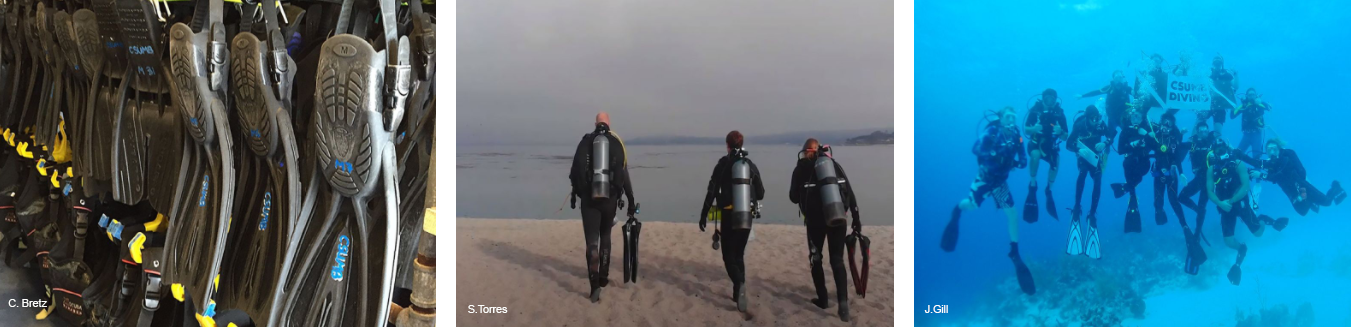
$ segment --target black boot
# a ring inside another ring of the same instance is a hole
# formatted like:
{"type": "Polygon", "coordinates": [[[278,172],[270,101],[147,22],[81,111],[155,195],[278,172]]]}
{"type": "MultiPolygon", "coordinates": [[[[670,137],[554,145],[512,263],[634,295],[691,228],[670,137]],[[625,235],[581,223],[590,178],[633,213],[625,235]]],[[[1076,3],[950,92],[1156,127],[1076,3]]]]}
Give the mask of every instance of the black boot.
{"type": "Polygon", "coordinates": [[[591,290],[590,297],[590,301],[593,303],[598,303],[600,299],[601,289],[603,288],[597,287],[593,287],[591,290]]]}
{"type": "Polygon", "coordinates": [[[737,302],[738,310],[743,313],[747,312],[748,308],[748,299],[745,293],[746,291],[744,285],[743,285],[737,289],[737,302]]]}
{"type": "MultiPolygon", "coordinates": [[[[838,312],[840,319],[844,322],[850,322],[850,315],[848,299],[843,296],[839,301],[839,305],[838,312]]],[[[843,292],[842,290],[843,294],[847,294],[847,290],[843,292]]]]}

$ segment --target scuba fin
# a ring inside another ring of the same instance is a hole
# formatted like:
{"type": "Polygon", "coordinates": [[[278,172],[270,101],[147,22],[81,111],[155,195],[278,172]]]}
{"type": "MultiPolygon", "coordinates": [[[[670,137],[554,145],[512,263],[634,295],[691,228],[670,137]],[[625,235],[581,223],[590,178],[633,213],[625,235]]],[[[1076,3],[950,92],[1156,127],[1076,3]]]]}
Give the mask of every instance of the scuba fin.
{"type": "Polygon", "coordinates": [[[1066,254],[1073,256],[1078,255],[1083,253],[1084,247],[1079,221],[1077,219],[1070,222],[1069,238],[1067,243],[1066,254]]]}
{"type": "Polygon", "coordinates": [[[1084,254],[1093,259],[1101,259],[1100,246],[1100,240],[1097,229],[1090,225],[1088,228],[1087,244],[1085,246],[1084,254]]]}
{"type": "Polygon", "coordinates": [[[1232,266],[1227,275],[1229,281],[1234,285],[1239,285],[1241,281],[1241,270],[1238,264],[1232,266]]]}
{"type": "Polygon", "coordinates": [[[1129,200],[1127,212],[1125,216],[1125,233],[1138,233],[1142,231],[1141,223],[1141,219],[1137,203],[1134,197],[1129,200]]]}
{"type": "Polygon", "coordinates": [[[218,306],[224,310],[239,310],[254,323],[262,326],[271,325],[271,310],[277,295],[283,287],[279,282],[289,269],[284,264],[282,255],[295,231],[303,194],[300,179],[299,151],[291,118],[291,89],[297,65],[286,53],[286,44],[277,22],[281,18],[274,2],[264,1],[261,5],[262,17],[253,17],[254,10],[245,10],[241,30],[231,43],[229,75],[237,115],[232,117],[239,127],[238,133],[217,135],[223,138],[232,138],[247,148],[236,158],[241,184],[234,194],[239,203],[235,208],[226,243],[228,253],[222,260],[220,275],[227,287],[218,289],[218,306]],[[247,27],[259,25],[258,20],[264,21],[261,38],[247,27]]]}
{"type": "Polygon", "coordinates": [[[397,4],[394,0],[378,0],[380,33],[375,45],[363,38],[372,13],[362,10],[373,4],[371,0],[344,0],[333,37],[323,42],[318,63],[313,112],[305,152],[314,154],[301,173],[308,174],[308,184],[297,226],[286,251],[285,269],[292,269],[278,284],[289,285],[274,302],[270,321],[275,326],[350,325],[381,325],[388,321],[390,299],[395,281],[395,264],[399,233],[397,165],[392,135],[402,121],[411,77],[408,40],[397,36],[396,18],[397,4]]]}
{"type": "Polygon", "coordinates": [[[1347,196],[1347,192],[1343,189],[1339,181],[1333,181],[1332,186],[1327,194],[1333,199],[1334,204],[1341,204],[1345,200],[1347,196]]]}
{"type": "Polygon", "coordinates": [[[638,258],[639,250],[639,237],[641,233],[642,222],[631,216],[624,226],[625,240],[626,245],[624,250],[626,278],[626,281],[637,283],[639,262],[638,258]]]}
{"type": "Polygon", "coordinates": [[[1197,275],[1199,271],[1199,267],[1207,260],[1207,256],[1200,244],[1199,236],[1191,233],[1188,229],[1184,228],[1186,242],[1187,254],[1184,265],[1184,272],[1193,275],[1197,275]]]}
{"type": "Polygon", "coordinates": [[[1039,209],[1036,195],[1036,187],[1031,185],[1025,202],[1023,213],[1023,220],[1029,223],[1034,223],[1038,221],[1039,209]]]}
{"type": "Polygon", "coordinates": [[[870,253],[870,240],[859,231],[855,230],[851,234],[846,237],[845,242],[848,253],[848,262],[850,274],[854,283],[856,293],[861,297],[866,298],[866,293],[868,277],[870,253]],[[861,253],[862,260],[861,271],[857,268],[855,258],[856,244],[861,253]]]}
{"type": "Polygon", "coordinates": [[[1036,291],[1035,285],[1029,269],[1022,261],[1018,251],[1017,243],[1012,243],[1011,251],[1008,255],[1013,262],[1015,267],[1016,277],[1022,291],[1028,295],[1034,295],[1036,291]]]}
{"type": "Polygon", "coordinates": [[[1056,206],[1049,184],[1045,190],[1047,209],[1047,213],[1053,218],[1058,221],[1059,219],[1056,206]]]}
{"type": "Polygon", "coordinates": [[[959,221],[961,213],[961,208],[953,208],[950,220],[946,226],[942,235],[940,246],[945,252],[954,252],[957,241],[959,232],[959,221]]]}
{"type": "Polygon", "coordinates": [[[1114,197],[1118,199],[1122,197],[1126,194],[1125,183],[1114,183],[1109,185],[1113,192],[1114,197]]]}

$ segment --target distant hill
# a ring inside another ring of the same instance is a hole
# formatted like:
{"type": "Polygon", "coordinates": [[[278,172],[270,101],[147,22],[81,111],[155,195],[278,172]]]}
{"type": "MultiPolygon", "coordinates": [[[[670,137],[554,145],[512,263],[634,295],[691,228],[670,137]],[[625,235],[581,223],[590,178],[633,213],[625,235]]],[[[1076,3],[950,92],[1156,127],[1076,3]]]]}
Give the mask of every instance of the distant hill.
{"type": "Polygon", "coordinates": [[[894,144],[894,134],[880,131],[874,131],[873,133],[866,135],[850,138],[845,141],[845,145],[879,145],[894,144]]]}
{"type": "MultiPolygon", "coordinates": [[[[815,138],[824,144],[846,144],[848,140],[862,134],[872,133],[879,130],[879,128],[827,131],[816,131],[794,132],[766,135],[747,135],[746,144],[771,145],[793,145],[800,146],[807,138],[815,138]]],[[[631,140],[625,140],[626,144],[637,145],[722,145],[725,141],[725,135],[712,137],[682,136],[664,136],[638,137],[631,140]]]]}

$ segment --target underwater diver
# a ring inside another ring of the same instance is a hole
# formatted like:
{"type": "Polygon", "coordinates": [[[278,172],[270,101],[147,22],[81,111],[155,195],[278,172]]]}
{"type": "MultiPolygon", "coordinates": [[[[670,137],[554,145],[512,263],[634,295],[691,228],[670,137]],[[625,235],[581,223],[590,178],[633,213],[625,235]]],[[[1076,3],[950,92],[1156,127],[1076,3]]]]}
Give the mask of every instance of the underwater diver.
{"type": "Polygon", "coordinates": [[[1177,151],[1187,151],[1190,158],[1192,175],[1196,176],[1184,186],[1179,193],[1178,200],[1185,206],[1193,210],[1196,214],[1194,236],[1201,237],[1201,232],[1206,213],[1206,207],[1208,200],[1208,196],[1200,193],[1205,191],[1206,180],[1199,177],[1204,176],[1207,166],[1207,156],[1215,144],[1224,141],[1217,136],[1217,132],[1211,132],[1206,122],[1198,120],[1189,141],[1182,144],[1177,151]],[[1202,194],[1194,202],[1191,198],[1198,194],[1202,194]]]}
{"type": "Polygon", "coordinates": [[[1318,190],[1306,180],[1306,171],[1296,152],[1292,149],[1286,148],[1285,142],[1279,138],[1273,138],[1266,141],[1266,153],[1268,158],[1260,161],[1249,158],[1239,158],[1261,169],[1257,176],[1278,185],[1287,196],[1299,215],[1304,216],[1311,210],[1318,212],[1320,207],[1330,206],[1334,204],[1340,204],[1347,196],[1339,181],[1334,180],[1330,189],[1325,193],[1318,190]]]}
{"type": "Polygon", "coordinates": [[[1207,112],[1201,112],[1198,116],[1198,120],[1203,121],[1209,119],[1213,119],[1216,133],[1222,134],[1224,124],[1226,120],[1227,112],[1234,109],[1236,91],[1238,86],[1237,75],[1235,71],[1224,68],[1224,58],[1218,54],[1213,60],[1210,78],[1212,82],[1212,93],[1219,95],[1220,99],[1211,99],[1211,110],[1207,112]]]}
{"type": "Polygon", "coordinates": [[[1138,75],[1132,92],[1142,99],[1135,108],[1142,112],[1142,116],[1147,117],[1148,111],[1155,107],[1161,107],[1163,104],[1158,97],[1166,95],[1168,73],[1164,71],[1164,60],[1162,56],[1156,53],[1151,55],[1147,72],[1148,78],[1142,80],[1138,75]]]}
{"type": "Polygon", "coordinates": [[[1117,132],[1104,122],[1096,107],[1090,105],[1084,110],[1084,114],[1076,120],[1066,145],[1070,151],[1078,154],[1077,167],[1079,171],[1076,188],[1069,240],[1066,253],[1072,255],[1084,254],[1096,259],[1101,257],[1097,226],[1096,212],[1101,194],[1101,183],[1102,173],[1107,161],[1106,150],[1117,132]],[[1091,176],[1093,180],[1091,204],[1088,214],[1089,230],[1086,237],[1080,232],[1081,200],[1084,190],[1085,178],[1091,176]]]}
{"type": "Polygon", "coordinates": [[[823,158],[834,164],[827,165],[820,157],[828,156],[815,138],[806,140],[802,150],[803,154],[798,160],[792,175],[789,195],[791,202],[799,205],[807,230],[812,277],[817,295],[811,302],[822,309],[828,308],[828,295],[822,262],[822,253],[823,243],[829,246],[829,260],[835,283],[839,305],[838,312],[842,321],[849,322],[848,284],[849,278],[844,261],[845,241],[847,233],[843,218],[843,212],[827,212],[831,210],[839,210],[840,206],[831,209],[831,205],[826,202],[824,192],[834,192],[839,194],[829,201],[842,204],[852,213],[852,225],[855,231],[861,230],[861,222],[854,192],[842,167],[832,158],[823,158]],[[827,169],[840,179],[845,179],[835,191],[810,185],[819,183],[825,176],[817,173],[817,169],[827,169]]]}
{"type": "Polygon", "coordinates": [[[1181,148],[1183,136],[1181,131],[1177,128],[1175,115],[1178,110],[1170,109],[1161,117],[1156,136],[1157,147],[1152,148],[1154,160],[1152,172],[1154,179],[1154,206],[1157,225],[1164,225],[1168,220],[1164,209],[1165,195],[1179,221],[1184,218],[1183,208],[1178,199],[1179,185],[1179,179],[1182,172],[1180,168],[1187,152],[1181,148]]]}
{"type": "Polygon", "coordinates": [[[1100,89],[1083,94],[1078,97],[1079,99],[1101,95],[1106,95],[1105,104],[1105,108],[1097,108],[1100,110],[1105,110],[1107,128],[1115,134],[1119,126],[1126,108],[1131,103],[1131,88],[1125,81],[1124,71],[1117,70],[1112,73],[1112,79],[1107,86],[1105,86],[1100,89]]]}
{"type": "Polygon", "coordinates": [[[1018,244],[1018,220],[1012,196],[1007,184],[1008,175],[1013,169],[1027,167],[1028,161],[1023,143],[1016,125],[1016,113],[1013,107],[1005,107],[999,113],[999,120],[991,122],[987,125],[982,136],[974,145],[972,151],[976,155],[980,173],[970,187],[970,193],[953,208],[950,220],[946,226],[939,246],[946,252],[954,252],[957,241],[961,211],[976,209],[987,196],[992,196],[997,208],[1002,210],[1007,218],[1008,230],[1010,238],[1010,251],[1008,255],[1014,264],[1021,290],[1029,295],[1036,294],[1035,285],[1029,270],[1021,259],[1018,244]]]}
{"type": "Polygon", "coordinates": [[[745,313],[748,309],[748,299],[746,295],[744,253],[751,232],[753,216],[758,215],[757,205],[764,197],[765,191],[758,168],[748,157],[743,145],[744,137],[740,132],[734,130],[728,133],[725,140],[728,154],[720,158],[709,180],[707,191],[700,215],[699,227],[701,232],[705,231],[710,208],[716,203],[721,219],[715,237],[720,234],[722,256],[726,271],[733,284],[733,296],[739,311],[745,313]]]}
{"type": "Polygon", "coordinates": [[[611,232],[618,209],[623,208],[622,193],[631,204],[628,208],[627,215],[633,217],[637,208],[627,167],[626,149],[621,139],[609,127],[610,120],[607,112],[599,112],[595,120],[595,131],[584,136],[577,146],[569,177],[572,188],[570,199],[572,207],[576,208],[577,198],[581,198],[581,212],[585,231],[590,299],[592,303],[599,302],[602,287],[608,286],[608,280],[611,246],[611,232]]]}
{"type": "Polygon", "coordinates": [[[1111,185],[1115,198],[1120,198],[1128,193],[1130,195],[1125,220],[1125,233],[1141,232],[1140,216],[1136,191],[1136,187],[1143,181],[1143,177],[1151,170],[1150,155],[1152,151],[1158,147],[1154,124],[1147,122],[1144,118],[1144,113],[1140,110],[1133,108],[1127,111],[1128,121],[1118,139],[1118,152],[1123,155],[1123,171],[1127,183],[1115,183],[1111,185]]]}
{"type": "Polygon", "coordinates": [[[1210,201],[1214,202],[1220,211],[1222,228],[1225,244],[1238,251],[1236,260],[1228,274],[1228,278],[1234,286],[1241,282],[1241,265],[1247,254],[1247,245],[1238,241],[1234,236],[1237,220],[1241,219],[1255,237],[1261,237],[1266,226],[1270,225],[1279,232],[1285,228],[1288,223],[1288,218],[1273,219],[1266,215],[1257,215],[1252,208],[1248,194],[1249,184],[1249,169],[1240,162],[1236,149],[1229,149],[1226,143],[1221,142],[1216,144],[1207,158],[1209,163],[1206,176],[1207,193],[1210,201]]]}
{"type": "Polygon", "coordinates": [[[1054,218],[1058,218],[1051,190],[1057,175],[1059,163],[1059,142],[1067,136],[1065,111],[1060,107],[1055,90],[1048,88],[1042,92],[1041,98],[1029,111],[1024,124],[1029,140],[1028,149],[1031,158],[1029,171],[1030,177],[1029,190],[1024,209],[1024,219],[1030,223],[1036,223],[1038,214],[1038,204],[1036,199],[1037,177],[1039,162],[1045,160],[1049,166],[1046,186],[1044,191],[1047,198],[1047,212],[1054,218]]]}
{"type": "Polygon", "coordinates": [[[1253,158],[1260,158],[1262,153],[1263,135],[1263,131],[1265,127],[1265,121],[1264,116],[1265,112],[1271,110],[1271,105],[1262,100],[1261,96],[1255,88],[1248,88],[1245,93],[1245,98],[1240,108],[1234,110],[1231,114],[1230,118],[1236,118],[1241,115],[1242,117],[1242,125],[1243,136],[1237,148],[1236,149],[1253,158]]]}

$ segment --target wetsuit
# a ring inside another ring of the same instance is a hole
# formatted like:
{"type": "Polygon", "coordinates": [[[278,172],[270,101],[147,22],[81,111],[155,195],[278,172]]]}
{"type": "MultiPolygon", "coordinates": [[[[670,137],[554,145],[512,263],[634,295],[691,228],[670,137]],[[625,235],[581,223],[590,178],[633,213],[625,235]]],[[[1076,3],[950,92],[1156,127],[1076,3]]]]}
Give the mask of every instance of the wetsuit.
{"type": "Polygon", "coordinates": [[[1040,101],[1029,110],[1024,126],[1041,125],[1041,131],[1029,135],[1030,139],[1029,150],[1041,150],[1042,159],[1048,162],[1050,171],[1058,169],[1059,159],[1059,146],[1056,137],[1063,137],[1065,132],[1064,128],[1068,127],[1063,109],[1056,103],[1050,108],[1046,108],[1040,101]],[[1055,135],[1054,126],[1062,127],[1061,135],[1055,135]]]}
{"type": "MultiPolygon", "coordinates": [[[[1072,152],[1077,153],[1080,149],[1079,144],[1089,147],[1089,151],[1097,152],[1096,145],[1100,143],[1109,144],[1116,133],[1115,129],[1106,124],[1101,120],[1094,124],[1084,117],[1080,117],[1075,123],[1066,146],[1072,152]]],[[[1079,172],[1076,184],[1075,202],[1073,211],[1076,219],[1081,211],[1081,200],[1085,184],[1085,178],[1091,176],[1093,180],[1092,200],[1089,212],[1090,226],[1096,227],[1096,219],[1095,215],[1099,202],[1101,190],[1100,185],[1103,170],[1095,166],[1103,163],[1091,163],[1081,157],[1075,156],[1079,172]]],[[[1097,153],[1101,156],[1105,153],[1097,153]]]]}
{"type": "MultiPolygon", "coordinates": [[[[1240,191],[1244,182],[1241,177],[1239,169],[1249,169],[1240,163],[1235,155],[1228,158],[1213,153],[1209,156],[1215,187],[1215,193],[1220,200],[1232,199],[1236,193],[1240,191]]],[[[1257,233],[1261,226],[1259,219],[1251,207],[1249,197],[1243,196],[1240,200],[1232,204],[1231,210],[1227,212],[1220,210],[1223,236],[1228,237],[1234,236],[1237,222],[1240,218],[1252,233],[1257,233]]]]}
{"type": "Polygon", "coordinates": [[[1219,98],[1212,98],[1210,116],[1216,124],[1224,124],[1226,120],[1227,112],[1233,109],[1233,103],[1228,101],[1236,99],[1235,95],[1237,87],[1234,74],[1229,70],[1221,68],[1212,68],[1212,72],[1210,76],[1214,87],[1213,91],[1223,96],[1219,98]]]}
{"type": "Polygon", "coordinates": [[[1202,228],[1206,212],[1206,206],[1209,199],[1205,192],[1206,181],[1204,177],[1206,173],[1207,165],[1206,161],[1215,141],[1214,136],[1194,136],[1190,142],[1184,142],[1178,151],[1188,151],[1191,164],[1191,171],[1195,177],[1182,188],[1179,195],[1179,201],[1184,205],[1192,209],[1196,215],[1196,229],[1198,233],[1202,228]],[[1200,193],[1200,198],[1194,202],[1191,198],[1200,193]]]}
{"type": "MultiPolygon", "coordinates": [[[[739,294],[738,291],[745,282],[745,274],[744,253],[751,230],[747,229],[734,229],[729,226],[729,219],[722,219],[720,223],[721,230],[722,256],[726,271],[734,286],[733,294],[739,294]]],[[[735,160],[728,156],[723,156],[716,165],[709,181],[702,212],[700,217],[707,217],[709,208],[716,203],[717,207],[721,212],[721,217],[733,217],[733,187],[735,183],[732,173],[732,167],[735,160]]],[[[761,176],[756,165],[748,159],[745,159],[750,166],[752,191],[754,200],[759,201],[764,198],[765,190],[763,186],[761,176]]]]}
{"type": "MultiPolygon", "coordinates": [[[[1137,77],[1133,90],[1133,94],[1137,94],[1141,92],[1140,87],[1152,86],[1154,93],[1150,93],[1146,96],[1141,108],[1142,116],[1148,117],[1147,112],[1154,107],[1161,107],[1162,105],[1154,95],[1161,97],[1166,96],[1167,78],[1169,75],[1160,68],[1155,68],[1148,73],[1153,81],[1142,81],[1137,77]]],[[[1149,93],[1146,89],[1145,93],[1149,93]]]]}
{"type": "Polygon", "coordinates": [[[1179,186],[1179,176],[1182,172],[1181,168],[1186,151],[1182,146],[1182,134],[1174,127],[1171,132],[1163,133],[1161,129],[1157,136],[1159,145],[1151,149],[1155,160],[1152,171],[1154,178],[1154,205],[1157,225],[1162,225],[1167,222],[1164,208],[1165,194],[1175,214],[1181,224],[1185,226],[1185,216],[1178,198],[1179,186]]]}
{"type": "Polygon", "coordinates": [[[619,206],[619,195],[622,194],[628,199],[630,216],[634,213],[634,197],[626,161],[626,150],[619,138],[610,132],[604,135],[610,138],[609,165],[611,172],[611,197],[597,200],[591,197],[591,167],[592,141],[598,135],[593,133],[585,135],[577,147],[569,178],[571,182],[573,196],[580,198],[586,245],[588,276],[592,290],[608,285],[608,277],[611,246],[611,232],[619,206]]]}
{"type": "Polygon", "coordinates": [[[1262,137],[1265,126],[1264,113],[1270,109],[1270,105],[1265,102],[1257,103],[1251,100],[1244,100],[1242,108],[1232,114],[1231,118],[1236,118],[1242,114],[1242,127],[1243,135],[1241,141],[1236,149],[1254,158],[1260,158],[1263,151],[1263,141],[1262,137]]]}
{"type": "Polygon", "coordinates": [[[1332,206],[1333,198],[1337,193],[1342,192],[1340,185],[1336,182],[1326,195],[1306,180],[1306,172],[1300,160],[1293,149],[1281,149],[1278,157],[1261,161],[1259,167],[1267,171],[1266,179],[1278,185],[1287,196],[1300,216],[1306,215],[1308,211],[1316,206],[1332,206]]]}
{"type": "Polygon", "coordinates": [[[1135,187],[1143,181],[1143,177],[1149,172],[1151,166],[1150,155],[1153,150],[1158,148],[1158,144],[1154,138],[1139,133],[1139,129],[1144,128],[1148,130],[1157,130],[1157,127],[1149,123],[1150,127],[1145,127],[1146,122],[1139,125],[1125,127],[1118,138],[1118,152],[1123,155],[1123,170],[1126,180],[1124,188],[1130,195],[1130,204],[1133,208],[1138,204],[1135,187]]]}
{"type": "Polygon", "coordinates": [[[1131,87],[1124,82],[1117,82],[1113,81],[1099,90],[1093,91],[1080,97],[1089,97],[1099,95],[1107,95],[1105,100],[1106,108],[1098,108],[1105,110],[1107,128],[1114,133],[1119,127],[1126,109],[1131,101],[1131,87]]]}
{"type": "Polygon", "coordinates": [[[1009,174],[1013,169],[1025,167],[1028,162],[1027,156],[1022,138],[1017,136],[1017,132],[1001,127],[996,122],[987,127],[984,135],[973,147],[973,152],[977,157],[980,173],[971,186],[968,198],[977,206],[981,204],[986,196],[992,195],[995,199],[997,208],[1002,209],[1014,207],[1014,202],[1006,182],[1009,174]]]}
{"type": "MultiPolygon", "coordinates": [[[[812,276],[817,295],[818,305],[824,305],[828,298],[822,261],[822,252],[823,244],[828,245],[830,264],[836,288],[838,301],[844,304],[848,299],[848,272],[843,257],[845,249],[844,241],[847,234],[847,226],[842,225],[833,227],[827,226],[820,195],[819,188],[804,186],[818,180],[814,166],[815,161],[803,158],[798,160],[792,175],[789,195],[791,202],[798,204],[804,217],[807,232],[812,276]]],[[[840,191],[846,206],[853,214],[854,224],[858,225],[859,216],[857,202],[850,183],[840,184],[840,191]]],[[[841,179],[849,180],[837,160],[834,165],[836,176],[841,179]]]]}

